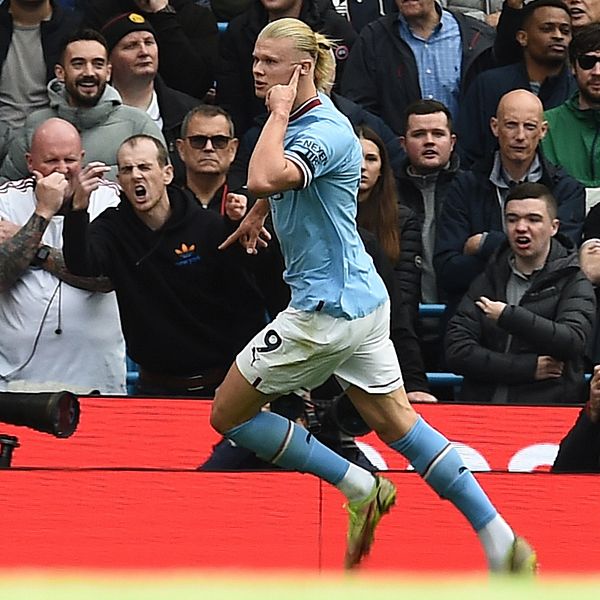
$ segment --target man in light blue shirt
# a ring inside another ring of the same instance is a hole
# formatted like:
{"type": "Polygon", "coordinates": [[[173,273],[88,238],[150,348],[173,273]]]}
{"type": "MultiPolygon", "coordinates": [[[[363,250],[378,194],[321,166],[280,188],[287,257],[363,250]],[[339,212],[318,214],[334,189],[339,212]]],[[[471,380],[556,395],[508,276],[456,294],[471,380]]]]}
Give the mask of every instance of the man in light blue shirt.
{"type": "Polygon", "coordinates": [[[360,158],[358,142],[346,120],[319,91],[331,81],[333,58],[330,41],[300,21],[286,18],[271,22],[261,31],[255,46],[253,71],[257,96],[265,99],[269,115],[250,159],[247,186],[259,199],[234,233],[221,247],[239,239],[250,253],[266,243],[263,225],[270,209],[286,263],[286,278],[292,286],[292,303],[242,350],[216,393],[211,413],[211,425],[235,444],[250,449],[261,458],[284,468],[314,474],[338,488],[346,497],[350,517],[345,560],[346,569],[355,568],[370,549],[377,524],[396,502],[395,484],[348,461],[317,441],[304,427],[261,407],[281,394],[300,389],[312,390],[334,373],[363,418],[389,446],[406,457],[438,495],[451,501],[469,521],[482,543],[491,570],[502,572],[533,572],[537,566],[535,553],[524,539],[516,535],[489,500],[448,440],[420,417],[408,401],[394,347],[389,338],[390,320],[389,301],[384,286],[358,237],[355,221],[360,158]]]}

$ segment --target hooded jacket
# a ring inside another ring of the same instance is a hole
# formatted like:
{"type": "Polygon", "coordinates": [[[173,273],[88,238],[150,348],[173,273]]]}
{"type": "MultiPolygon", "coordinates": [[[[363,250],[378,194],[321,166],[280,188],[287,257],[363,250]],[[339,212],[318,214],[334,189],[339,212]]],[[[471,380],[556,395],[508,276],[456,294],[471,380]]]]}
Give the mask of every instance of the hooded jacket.
{"type": "Polygon", "coordinates": [[[151,231],[138,217],[123,193],[118,207],[106,211],[90,223],[85,211],[70,212],[65,216],[63,252],[69,271],[82,275],[102,274],[109,277],[115,288],[128,355],[138,364],[153,372],[168,375],[190,376],[206,368],[228,368],[237,353],[265,323],[264,300],[244,266],[245,254],[235,246],[223,252],[216,248],[227,236],[225,221],[216,213],[199,207],[192,195],[175,186],[168,186],[168,193],[172,212],[166,223],[156,231],[151,231]]]}
{"type": "Polygon", "coordinates": [[[579,108],[579,91],[577,93],[561,105],[545,112],[545,117],[548,123],[548,130],[541,143],[545,156],[552,162],[562,167],[573,177],[579,181],[586,187],[600,187],[600,110],[579,108]]]}
{"type": "MultiPolygon", "coordinates": [[[[419,81],[417,64],[412,49],[400,38],[397,12],[393,12],[371,23],[364,27],[348,58],[342,80],[342,94],[382,118],[398,136],[402,134],[403,114],[408,105],[422,97],[419,81]]],[[[494,30],[483,22],[458,12],[452,12],[458,22],[462,43],[461,88],[461,97],[463,96],[470,83],[479,72],[492,66],[492,48],[494,37],[494,30]]]]}
{"type": "MultiPolygon", "coordinates": [[[[217,82],[217,101],[231,116],[235,125],[237,137],[241,137],[253,124],[254,117],[265,113],[264,100],[255,97],[252,70],[253,51],[258,34],[268,22],[268,14],[260,0],[254,0],[252,5],[243,13],[233,19],[221,39],[220,46],[221,62],[217,82]]],[[[316,31],[324,34],[340,43],[335,52],[337,65],[336,80],[340,81],[341,74],[349,51],[357,36],[351,24],[343,17],[337,13],[329,0],[303,0],[299,19],[316,31]]]]}
{"type": "Polygon", "coordinates": [[[57,117],[72,123],[80,133],[85,156],[85,162],[100,161],[113,168],[107,177],[114,179],[116,172],[116,153],[121,143],[130,136],[138,134],[150,135],[164,142],[163,135],[149,116],[139,109],[123,105],[119,93],[108,84],[97,104],[92,107],[77,107],[69,105],[64,83],[55,78],[48,85],[49,107],[34,112],[28,116],[22,128],[15,133],[8,145],[8,150],[0,171],[2,177],[13,180],[25,177],[29,174],[25,156],[29,150],[33,133],[38,126],[49,118],[57,117]]]}
{"type": "Polygon", "coordinates": [[[582,401],[585,388],[583,355],[587,338],[591,333],[595,316],[595,296],[591,284],[579,267],[577,255],[570,243],[553,238],[545,266],[533,275],[530,287],[517,305],[507,305],[496,322],[486,317],[474,302],[481,296],[506,303],[506,288],[510,273],[509,257],[513,254],[506,241],[487,264],[485,271],[475,279],[460,304],[456,313],[449,321],[445,339],[447,365],[452,371],[464,375],[460,398],[464,402],[490,402],[498,385],[508,385],[508,402],[530,404],[577,403],[582,401]],[[537,358],[542,355],[549,355],[565,363],[562,376],[555,379],[535,380],[537,358]]]}

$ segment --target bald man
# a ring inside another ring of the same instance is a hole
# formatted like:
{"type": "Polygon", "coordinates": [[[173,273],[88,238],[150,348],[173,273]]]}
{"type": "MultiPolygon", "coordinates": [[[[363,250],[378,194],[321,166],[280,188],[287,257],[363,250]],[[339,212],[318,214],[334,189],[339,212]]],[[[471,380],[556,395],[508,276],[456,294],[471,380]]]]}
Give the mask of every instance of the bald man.
{"type": "Polygon", "coordinates": [[[506,238],[502,218],[504,203],[510,188],[521,182],[541,183],[550,189],[558,203],[559,234],[568,239],[573,247],[579,246],[585,212],[585,191],[582,185],[564,171],[545,160],[539,151],[539,144],[547,129],[541,101],[531,91],[515,90],[503,95],[489,124],[493,134],[497,139],[499,148],[487,161],[483,161],[456,176],[449,189],[437,226],[434,263],[439,285],[446,293],[450,314],[473,280],[481,272],[490,257],[506,238]]]}
{"type": "Polygon", "coordinates": [[[61,251],[63,216],[54,216],[57,198],[67,210],[74,198],[89,198],[89,211],[91,219],[119,202],[118,187],[103,180],[107,165],[95,162],[82,167],[83,152],[79,135],[74,126],[64,120],[53,118],[41,124],[34,132],[30,151],[25,156],[31,177],[0,185],[0,391],[46,391],[69,390],[75,393],[88,393],[94,389],[106,394],[125,393],[125,352],[115,297],[106,278],[73,277],[66,269],[61,251]]]}

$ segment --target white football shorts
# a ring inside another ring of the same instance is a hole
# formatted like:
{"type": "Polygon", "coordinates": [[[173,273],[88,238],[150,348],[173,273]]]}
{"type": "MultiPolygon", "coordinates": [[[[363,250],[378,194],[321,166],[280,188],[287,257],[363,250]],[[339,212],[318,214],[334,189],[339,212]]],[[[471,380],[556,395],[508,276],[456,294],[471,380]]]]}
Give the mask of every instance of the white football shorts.
{"type": "Polygon", "coordinates": [[[355,320],[334,317],[320,312],[307,312],[288,307],[249,342],[236,358],[236,364],[247,381],[262,393],[269,395],[281,395],[302,389],[311,390],[325,382],[334,373],[342,386],[354,385],[370,393],[383,394],[397,389],[403,385],[402,375],[394,347],[389,337],[390,323],[390,306],[388,301],[366,316],[355,320]]]}

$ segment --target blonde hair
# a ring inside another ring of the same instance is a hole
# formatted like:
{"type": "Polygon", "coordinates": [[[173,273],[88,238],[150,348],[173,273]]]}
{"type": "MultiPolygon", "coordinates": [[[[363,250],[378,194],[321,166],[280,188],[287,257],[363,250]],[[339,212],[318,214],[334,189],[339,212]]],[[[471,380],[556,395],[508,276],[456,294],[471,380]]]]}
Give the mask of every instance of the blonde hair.
{"type": "Polygon", "coordinates": [[[291,38],[294,43],[294,48],[299,51],[306,52],[315,60],[314,81],[317,90],[324,91],[331,87],[335,71],[335,60],[333,52],[336,46],[336,42],[319,33],[314,31],[302,21],[292,18],[283,18],[274,21],[265,26],[259,34],[258,39],[276,39],[291,38]]]}

